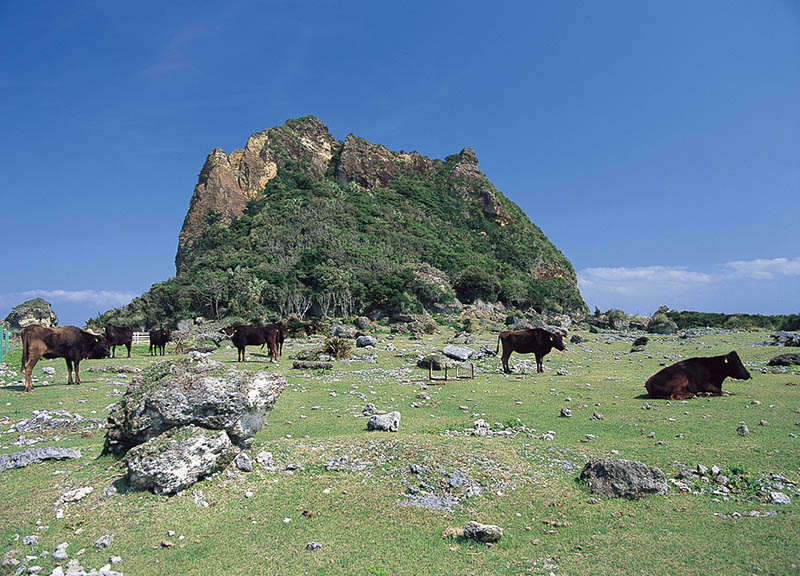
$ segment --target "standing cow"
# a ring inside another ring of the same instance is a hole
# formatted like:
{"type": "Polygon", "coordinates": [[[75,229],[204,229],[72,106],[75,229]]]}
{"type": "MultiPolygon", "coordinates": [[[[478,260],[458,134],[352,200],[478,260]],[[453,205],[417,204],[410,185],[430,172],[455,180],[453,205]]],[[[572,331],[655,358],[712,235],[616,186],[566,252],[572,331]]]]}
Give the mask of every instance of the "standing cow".
{"type": "Polygon", "coordinates": [[[706,394],[718,396],[722,394],[721,384],[726,377],[744,380],[752,378],[736,352],[733,351],[725,355],[710,357],[689,358],[662,369],[647,380],[645,386],[650,397],[676,400],[689,398],[701,394],[706,394]]]}
{"type": "Polygon", "coordinates": [[[149,348],[149,352],[151,356],[159,354],[163,356],[165,352],[165,346],[170,339],[170,331],[162,328],[163,329],[156,329],[150,330],[149,335],[150,344],[149,348]]]}
{"type": "Polygon", "coordinates": [[[279,330],[270,325],[267,326],[234,326],[231,339],[238,352],[237,361],[245,361],[245,351],[247,345],[259,345],[267,344],[269,348],[269,354],[277,363],[278,353],[278,340],[279,330]]]}
{"type": "Polygon", "coordinates": [[[75,381],[80,385],[79,364],[81,360],[107,358],[110,354],[108,345],[104,336],[91,333],[72,326],[52,328],[36,325],[30,325],[21,331],[23,350],[21,366],[21,372],[24,376],[25,382],[25,392],[33,389],[31,375],[34,367],[41,357],[50,359],[60,357],[65,358],[68,370],[68,383],[73,385],[73,363],[75,372],[75,381]]]}
{"type": "Polygon", "coordinates": [[[112,354],[112,358],[115,358],[115,346],[122,345],[126,346],[129,359],[131,356],[131,349],[134,331],[132,327],[128,326],[114,326],[110,324],[105,326],[105,336],[109,346],[111,347],[112,354]]]}
{"type": "Polygon", "coordinates": [[[496,354],[499,350],[501,342],[503,347],[502,360],[503,369],[506,374],[512,372],[507,364],[512,352],[525,353],[535,353],[538,373],[543,372],[543,357],[549,353],[553,347],[561,351],[566,349],[560,334],[552,333],[541,328],[533,328],[524,330],[504,331],[499,334],[496,354]]]}

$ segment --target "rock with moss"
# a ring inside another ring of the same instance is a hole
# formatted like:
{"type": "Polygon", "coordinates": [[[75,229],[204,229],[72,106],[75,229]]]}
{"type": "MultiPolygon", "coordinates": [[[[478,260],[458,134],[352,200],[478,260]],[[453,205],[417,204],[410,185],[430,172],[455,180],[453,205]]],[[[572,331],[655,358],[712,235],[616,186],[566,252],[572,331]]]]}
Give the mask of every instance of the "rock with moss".
{"type": "Polygon", "coordinates": [[[106,452],[120,453],[149,440],[173,428],[190,425],[200,426],[212,430],[224,430],[236,446],[248,447],[253,437],[263,426],[269,413],[287,384],[285,378],[278,374],[228,369],[221,363],[196,353],[185,359],[155,364],[137,376],[120,402],[108,418],[108,427],[104,448],[106,452]]]}
{"type": "Polygon", "coordinates": [[[157,494],[172,494],[185,489],[207,476],[223,469],[237,454],[225,430],[211,430],[192,425],[172,429],[130,450],[124,459],[128,467],[127,483],[134,490],[151,490],[157,494]]]}
{"type": "Polygon", "coordinates": [[[58,327],[58,319],[52,308],[50,303],[41,298],[35,298],[24,302],[14,307],[6,317],[4,321],[7,327],[13,330],[17,331],[30,325],[39,325],[47,327],[58,327]]]}
{"type": "Polygon", "coordinates": [[[664,494],[667,490],[667,482],[663,471],[656,467],[647,465],[641,462],[619,459],[596,459],[588,461],[580,475],[580,479],[586,483],[591,493],[612,497],[622,497],[630,499],[637,499],[644,495],[651,494],[664,494]]]}
{"type": "Polygon", "coordinates": [[[668,318],[665,314],[656,314],[648,325],[647,330],[648,333],[663,334],[674,334],[678,331],[678,327],[676,323],[668,318]]]}

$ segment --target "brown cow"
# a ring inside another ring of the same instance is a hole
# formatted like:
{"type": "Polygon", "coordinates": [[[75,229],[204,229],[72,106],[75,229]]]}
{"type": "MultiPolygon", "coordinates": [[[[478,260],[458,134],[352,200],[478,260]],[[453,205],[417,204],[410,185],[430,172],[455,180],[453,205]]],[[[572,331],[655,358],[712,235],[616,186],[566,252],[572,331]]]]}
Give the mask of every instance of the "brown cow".
{"type": "Polygon", "coordinates": [[[245,361],[245,353],[247,345],[259,345],[268,344],[270,357],[276,362],[278,357],[278,344],[279,330],[270,324],[266,326],[234,326],[231,339],[238,352],[237,361],[245,361]]]}
{"type": "Polygon", "coordinates": [[[127,349],[127,357],[131,358],[131,351],[134,329],[129,326],[116,326],[109,324],[105,326],[105,334],[108,345],[111,347],[112,354],[112,358],[115,358],[115,348],[119,345],[124,345],[127,349]]]}
{"type": "Polygon", "coordinates": [[[499,334],[496,354],[499,350],[501,341],[503,346],[502,363],[504,372],[510,373],[508,361],[512,352],[525,353],[535,353],[538,373],[543,372],[543,357],[549,353],[553,347],[561,351],[566,349],[560,334],[550,332],[541,328],[533,328],[524,330],[504,331],[499,334]]]}
{"type": "Polygon", "coordinates": [[[105,336],[93,334],[73,326],[50,328],[32,324],[21,331],[21,336],[23,347],[21,370],[25,380],[25,391],[33,390],[31,375],[34,367],[42,356],[49,359],[61,357],[65,358],[69,374],[68,383],[73,385],[73,362],[75,370],[76,382],[80,385],[79,364],[81,360],[89,358],[96,359],[109,357],[110,353],[105,336]]]}
{"type": "Polygon", "coordinates": [[[149,331],[149,341],[150,339],[149,353],[151,356],[160,354],[162,357],[165,353],[165,345],[170,339],[170,331],[162,328],[163,329],[154,329],[149,331]]]}
{"type": "Polygon", "coordinates": [[[714,395],[718,396],[722,394],[721,384],[726,377],[744,380],[752,378],[736,352],[733,351],[725,355],[710,357],[704,357],[692,358],[680,361],[659,371],[648,379],[645,384],[648,393],[652,398],[677,399],[686,399],[701,394],[714,395]]]}
{"type": "MultiPolygon", "coordinates": [[[[277,355],[282,356],[282,348],[288,333],[288,326],[283,322],[280,321],[263,326],[264,329],[277,331],[276,345],[277,343],[277,355]]],[[[247,327],[244,325],[233,325],[227,327],[221,328],[219,332],[230,337],[232,337],[235,331],[240,328],[247,327]]],[[[271,348],[269,352],[271,359],[273,356],[273,351],[271,348]]],[[[267,342],[266,338],[265,341],[261,346],[262,350],[267,342]]]]}

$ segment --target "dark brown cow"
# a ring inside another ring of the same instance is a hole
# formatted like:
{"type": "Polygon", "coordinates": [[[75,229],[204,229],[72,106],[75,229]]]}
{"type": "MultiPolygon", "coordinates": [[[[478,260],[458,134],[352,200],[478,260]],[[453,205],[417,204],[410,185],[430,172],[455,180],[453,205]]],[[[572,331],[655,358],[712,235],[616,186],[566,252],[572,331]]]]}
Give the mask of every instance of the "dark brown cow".
{"type": "Polygon", "coordinates": [[[128,326],[114,326],[110,324],[105,326],[105,336],[109,346],[111,347],[112,357],[115,357],[115,349],[117,345],[122,345],[126,346],[129,359],[131,356],[131,349],[134,331],[132,327],[128,326]]]}
{"type": "Polygon", "coordinates": [[[259,345],[267,344],[269,347],[269,353],[272,359],[277,362],[278,354],[277,344],[279,331],[273,326],[234,326],[231,339],[238,352],[237,361],[245,361],[245,351],[247,345],[259,345]]]}
{"type": "MultiPolygon", "coordinates": [[[[266,324],[263,328],[270,330],[275,330],[277,333],[277,354],[278,356],[282,355],[282,348],[285,340],[288,334],[288,328],[286,324],[282,322],[275,322],[277,323],[266,324]]],[[[233,335],[234,331],[245,326],[246,325],[234,325],[222,328],[221,328],[219,332],[230,337],[233,335]]],[[[270,349],[270,357],[273,357],[273,351],[270,349]]],[[[264,348],[264,344],[262,344],[262,349],[264,348]]]]}
{"type": "Polygon", "coordinates": [[[726,377],[744,380],[752,378],[736,352],[732,351],[726,355],[707,357],[692,358],[680,361],[659,371],[648,379],[645,384],[648,394],[653,398],[676,399],[686,399],[700,394],[717,395],[722,395],[721,384],[726,377]]]}
{"type": "Polygon", "coordinates": [[[149,338],[150,342],[149,351],[150,355],[156,355],[160,353],[162,357],[165,353],[165,346],[170,339],[170,331],[166,329],[154,329],[149,331],[149,338]]]}
{"type": "Polygon", "coordinates": [[[81,360],[89,358],[96,359],[109,357],[110,353],[107,341],[103,335],[96,335],[73,326],[54,328],[49,328],[37,325],[25,327],[21,332],[21,336],[23,347],[21,370],[25,380],[25,390],[30,392],[33,388],[31,378],[32,371],[38,361],[42,357],[50,359],[60,357],[65,358],[68,369],[68,384],[74,383],[72,374],[74,365],[76,382],[80,385],[79,364],[81,360]]]}
{"type": "Polygon", "coordinates": [[[550,332],[541,328],[533,328],[524,330],[504,331],[499,334],[496,353],[498,353],[501,342],[503,348],[502,359],[503,370],[507,373],[511,372],[508,365],[508,361],[512,352],[525,353],[535,353],[538,373],[543,372],[543,357],[549,353],[553,347],[561,351],[566,350],[561,335],[550,332]]]}

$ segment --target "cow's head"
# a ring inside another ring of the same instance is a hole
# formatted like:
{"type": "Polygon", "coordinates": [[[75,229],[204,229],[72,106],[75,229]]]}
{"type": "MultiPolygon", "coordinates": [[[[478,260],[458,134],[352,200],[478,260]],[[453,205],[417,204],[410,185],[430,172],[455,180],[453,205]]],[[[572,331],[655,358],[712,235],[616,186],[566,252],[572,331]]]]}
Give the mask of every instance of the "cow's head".
{"type": "Polygon", "coordinates": [[[566,349],[561,333],[550,333],[550,340],[553,347],[560,351],[564,351],[566,349]]]}
{"type": "Polygon", "coordinates": [[[743,380],[749,379],[752,377],[741,361],[735,350],[724,356],[724,361],[727,371],[727,375],[733,378],[743,380]]]}
{"type": "Polygon", "coordinates": [[[160,330],[162,337],[165,339],[163,340],[169,341],[171,336],[170,330],[166,329],[162,329],[160,330]]]}
{"type": "Polygon", "coordinates": [[[100,359],[110,357],[110,352],[108,342],[105,336],[101,335],[92,335],[91,347],[86,357],[90,359],[100,359]]]}
{"type": "Polygon", "coordinates": [[[228,336],[232,336],[235,330],[236,329],[232,326],[228,326],[220,329],[220,333],[228,336]]]}

